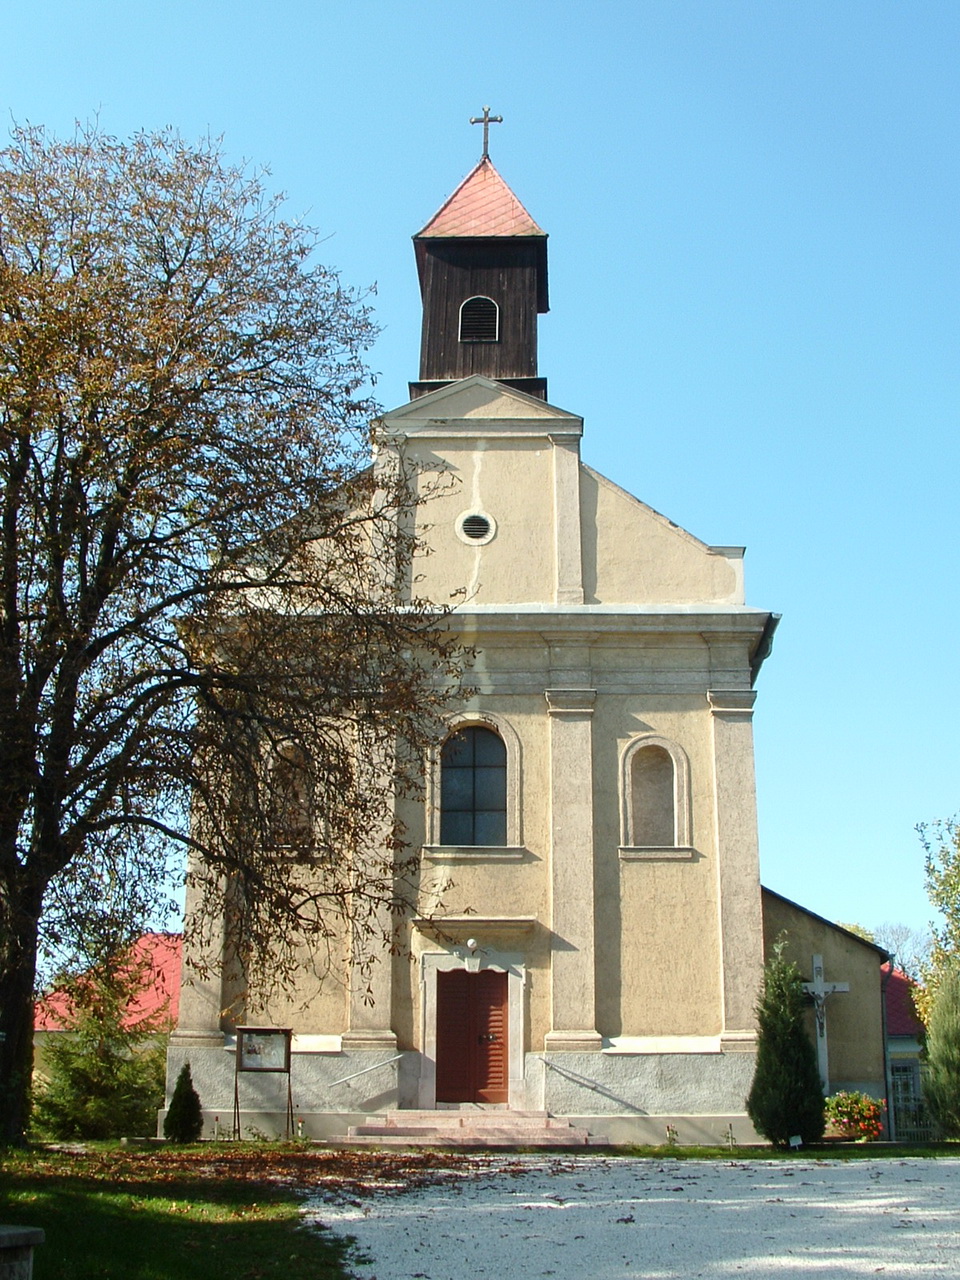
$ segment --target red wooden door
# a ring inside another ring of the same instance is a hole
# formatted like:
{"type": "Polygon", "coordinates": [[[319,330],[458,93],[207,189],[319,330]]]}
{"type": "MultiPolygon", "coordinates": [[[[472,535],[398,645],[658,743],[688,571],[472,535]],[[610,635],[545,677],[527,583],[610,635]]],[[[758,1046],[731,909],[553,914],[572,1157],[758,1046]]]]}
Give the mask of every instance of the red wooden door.
{"type": "Polygon", "coordinates": [[[507,974],[499,971],[483,970],[474,974],[461,969],[437,973],[437,1102],[477,1102],[504,1103],[508,1101],[507,974]]]}

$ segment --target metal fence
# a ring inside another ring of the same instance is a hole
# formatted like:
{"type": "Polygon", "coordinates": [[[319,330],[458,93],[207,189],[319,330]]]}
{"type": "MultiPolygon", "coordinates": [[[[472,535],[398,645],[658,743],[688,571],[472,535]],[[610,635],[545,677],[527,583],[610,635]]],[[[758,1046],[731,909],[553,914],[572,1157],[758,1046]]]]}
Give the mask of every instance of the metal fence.
{"type": "Polygon", "coordinates": [[[918,1064],[893,1062],[891,1076],[891,1097],[893,1126],[896,1140],[902,1142],[923,1142],[936,1140],[940,1135],[937,1127],[929,1113],[922,1092],[921,1070],[918,1064]]]}

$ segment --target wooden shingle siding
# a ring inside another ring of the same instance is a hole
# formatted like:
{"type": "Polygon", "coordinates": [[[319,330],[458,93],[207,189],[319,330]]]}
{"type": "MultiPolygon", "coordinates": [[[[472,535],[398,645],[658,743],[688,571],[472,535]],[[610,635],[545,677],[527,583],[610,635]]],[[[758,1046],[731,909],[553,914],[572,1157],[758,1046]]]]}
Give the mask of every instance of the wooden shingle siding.
{"type": "Polygon", "coordinates": [[[424,300],[420,371],[420,381],[456,380],[478,374],[496,379],[537,377],[537,328],[538,246],[528,241],[427,241],[422,278],[424,300]],[[501,318],[498,342],[460,342],[460,308],[466,299],[479,296],[488,297],[497,304],[501,318]]]}

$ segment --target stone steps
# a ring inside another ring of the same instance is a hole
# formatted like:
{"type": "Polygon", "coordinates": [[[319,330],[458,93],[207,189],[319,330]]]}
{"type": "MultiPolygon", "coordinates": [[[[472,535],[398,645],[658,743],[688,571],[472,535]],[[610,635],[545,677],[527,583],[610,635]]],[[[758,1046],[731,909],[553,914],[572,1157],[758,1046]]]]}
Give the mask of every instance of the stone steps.
{"type": "Polygon", "coordinates": [[[551,1116],[545,1112],[517,1112],[504,1109],[487,1111],[392,1111],[371,1118],[366,1122],[349,1128],[347,1138],[348,1144],[393,1147],[427,1146],[436,1147],[581,1147],[591,1145],[605,1145],[605,1140],[592,1138],[587,1130],[575,1127],[568,1121],[551,1116]]]}

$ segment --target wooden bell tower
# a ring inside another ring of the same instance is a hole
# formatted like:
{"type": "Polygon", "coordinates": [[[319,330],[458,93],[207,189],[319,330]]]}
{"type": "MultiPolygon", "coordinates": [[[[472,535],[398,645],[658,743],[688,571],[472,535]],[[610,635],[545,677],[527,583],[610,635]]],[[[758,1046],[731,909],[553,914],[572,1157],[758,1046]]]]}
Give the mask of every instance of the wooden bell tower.
{"type": "Polygon", "coordinates": [[[495,169],[486,152],[487,125],[498,120],[485,107],[484,126],[484,156],[414,240],[423,306],[419,381],[410,383],[411,400],[458,379],[480,374],[546,400],[546,380],[537,375],[537,317],[548,310],[546,233],[539,228],[495,169]]]}

